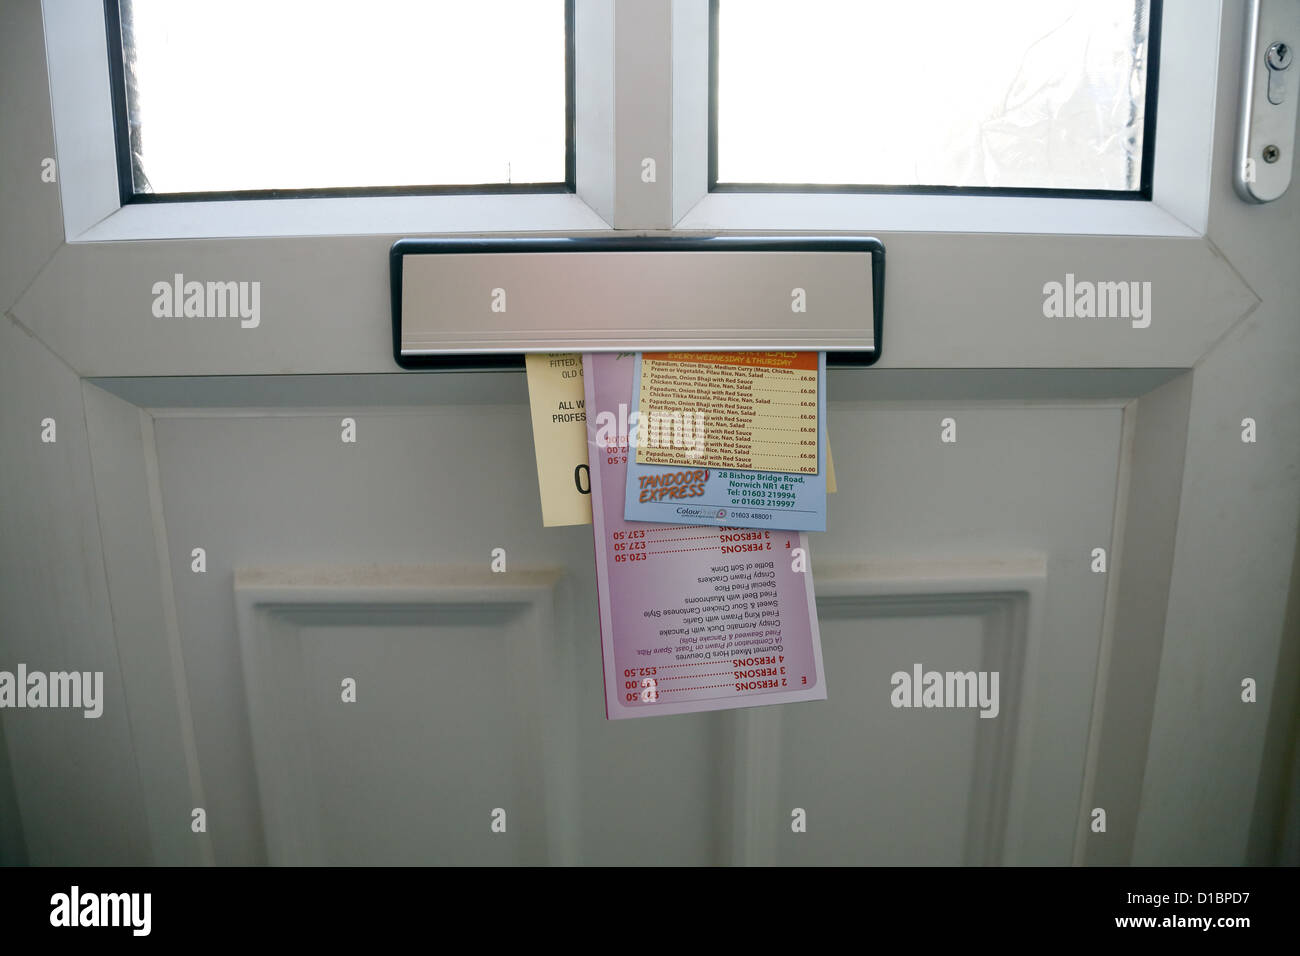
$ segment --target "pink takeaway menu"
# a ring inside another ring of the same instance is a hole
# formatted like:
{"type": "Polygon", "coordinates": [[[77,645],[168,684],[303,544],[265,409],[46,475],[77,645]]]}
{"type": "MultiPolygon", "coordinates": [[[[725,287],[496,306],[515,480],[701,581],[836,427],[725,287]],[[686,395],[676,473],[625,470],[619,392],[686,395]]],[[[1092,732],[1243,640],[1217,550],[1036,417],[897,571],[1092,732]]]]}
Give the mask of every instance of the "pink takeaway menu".
{"type": "Polygon", "coordinates": [[[632,522],[623,519],[628,450],[628,409],[634,394],[635,354],[594,353],[583,356],[598,596],[607,718],[619,719],[825,699],[826,691],[806,535],[798,532],[632,522]]]}

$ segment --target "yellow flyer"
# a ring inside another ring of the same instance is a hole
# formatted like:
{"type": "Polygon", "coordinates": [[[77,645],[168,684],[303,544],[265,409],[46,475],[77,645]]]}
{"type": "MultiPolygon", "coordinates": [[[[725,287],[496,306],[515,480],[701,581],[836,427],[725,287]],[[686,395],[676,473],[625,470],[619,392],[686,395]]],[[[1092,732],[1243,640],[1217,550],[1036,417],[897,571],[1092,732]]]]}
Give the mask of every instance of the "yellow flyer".
{"type": "Polygon", "coordinates": [[[586,418],[581,355],[577,353],[530,353],[525,356],[540,494],[544,527],[591,524],[590,483],[587,458],[586,418]]]}

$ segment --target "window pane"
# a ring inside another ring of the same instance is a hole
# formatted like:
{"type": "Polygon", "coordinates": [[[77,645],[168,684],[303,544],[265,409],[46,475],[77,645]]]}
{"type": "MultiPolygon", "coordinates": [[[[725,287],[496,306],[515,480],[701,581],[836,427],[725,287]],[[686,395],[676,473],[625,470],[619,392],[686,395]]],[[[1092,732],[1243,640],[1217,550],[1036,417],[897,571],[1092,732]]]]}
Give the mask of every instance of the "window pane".
{"type": "Polygon", "coordinates": [[[1148,0],[819,0],[718,0],[717,181],[723,183],[850,184],[1068,189],[1138,190],[1141,184],[1149,15],[1148,0]]]}
{"type": "Polygon", "coordinates": [[[134,186],[137,193],[564,182],[566,178],[566,28],[564,0],[185,0],[120,0],[134,186]]]}

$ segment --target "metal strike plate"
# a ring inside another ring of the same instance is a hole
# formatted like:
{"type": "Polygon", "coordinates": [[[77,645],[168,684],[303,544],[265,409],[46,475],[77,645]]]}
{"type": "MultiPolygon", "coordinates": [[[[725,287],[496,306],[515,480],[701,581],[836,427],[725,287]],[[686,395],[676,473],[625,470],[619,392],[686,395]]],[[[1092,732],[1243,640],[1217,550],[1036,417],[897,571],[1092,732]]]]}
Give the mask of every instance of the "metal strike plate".
{"type": "Polygon", "coordinates": [[[1248,6],[1245,40],[1243,90],[1234,182],[1238,194],[1248,202],[1263,203],[1280,198],[1289,186],[1295,162],[1297,103],[1300,98],[1300,66],[1296,62],[1300,47],[1300,0],[1251,0],[1248,6]]]}

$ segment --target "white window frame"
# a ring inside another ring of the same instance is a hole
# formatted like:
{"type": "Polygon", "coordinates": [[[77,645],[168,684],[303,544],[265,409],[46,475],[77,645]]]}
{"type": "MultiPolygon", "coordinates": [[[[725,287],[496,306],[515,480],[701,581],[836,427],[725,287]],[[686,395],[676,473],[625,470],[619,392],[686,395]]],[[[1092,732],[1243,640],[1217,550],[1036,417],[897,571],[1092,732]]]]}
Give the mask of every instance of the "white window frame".
{"type": "Polygon", "coordinates": [[[103,4],[98,0],[42,0],[65,234],[68,242],[289,236],[514,233],[590,234],[617,229],[692,232],[849,232],[1030,233],[1200,237],[1206,232],[1210,193],[1213,129],[1222,0],[1179,0],[1164,5],[1153,197],[1151,201],[856,193],[707,193],[708,0],[575,0],[575,111],[576,193],[241,200],[120,205],[103,4]],[[644,178],[645,160],[655,160],[654,182],[644,178]]]}
{"type": "MultiPolygon", "coordinates": [[[[70,243],[130,240],[349,235],[415,235],[436,233],[555,232],[570,233],[608,230],[609,225],[582,196],[569,193],[461,194],[451,195],[224,200],[120,204],[104,7],[102,0],[43,0],[45,39],[66,241],[70,243]]],[[[588,2],[576,25],[575,46],[586,46],[577,62],[588,64],[575,78],[577,108],[592,117],[609,112],[610,70],[595,52],[608,43],[600,11],[588,2]]],[[[577,169],[597,181],[596,170],[611,163],[607,139],[601,140],[588,125],[587,136],[577,139],[577,169]]]]}
{"type": "Polygon", "coordinates": [[[1222,13],[1222,0],[1171,0],[1163,5],[1152,201],[1059,198],[840,193],[707,193],[707,2],[672,0],[678,58],[673,67],[686,82],[674,89],[675,147],[699,162],[679,163],[677,228],[688,230],[840,231],[869,229],[873,232],[1029,233],[1096,235],[1204,236],[1208,223],[1217,71],[1222,13]]]}

